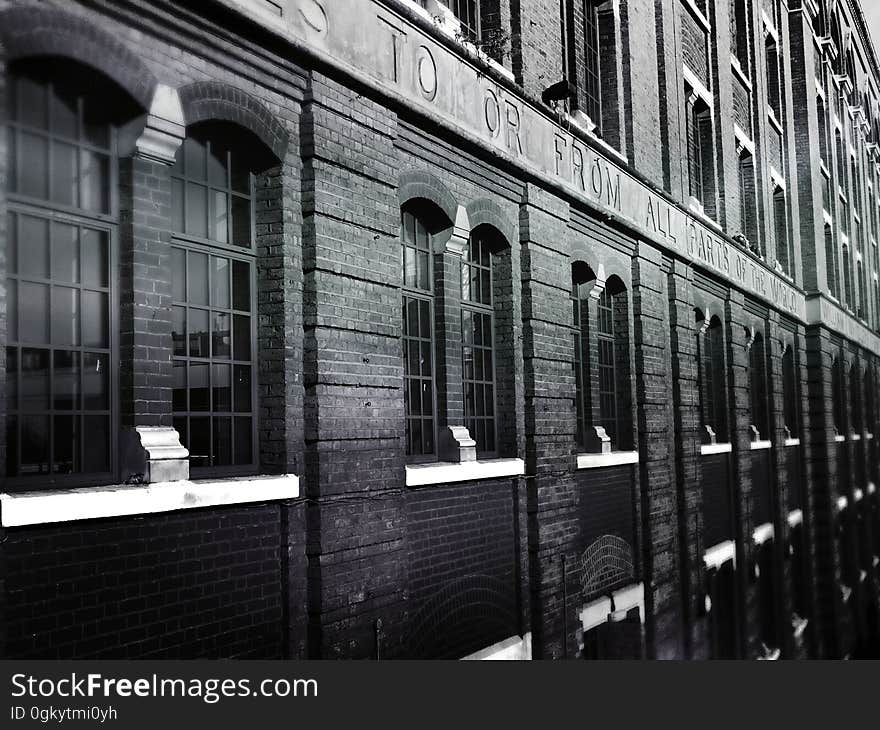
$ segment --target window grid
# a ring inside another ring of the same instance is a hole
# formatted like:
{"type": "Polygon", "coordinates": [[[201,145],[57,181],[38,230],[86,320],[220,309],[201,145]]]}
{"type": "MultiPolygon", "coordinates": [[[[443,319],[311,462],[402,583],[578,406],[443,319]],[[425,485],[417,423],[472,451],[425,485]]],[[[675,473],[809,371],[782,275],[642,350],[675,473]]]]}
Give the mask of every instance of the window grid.
{"type": "Polygon", "coordinates": [[[402,302],[404,365],[404,394],[406,421],[406,455],[414,457],[434,455],[436,451],[435,393],[434,380],[434,340],[431,251],[429,234],[422,221],[411,212],[402,211],[401,252],[404,288],[402,302]]]}
{"type": "Polygon", "coordinates": [[[785,350],[782,361],[783,389],[783,410],[785,425],[788,429],[791,437],[797,438],[799,431],[797,377],[793,347],[789,346],[785,350]]]}
{"type": "Polygon", "coordinates": [[[752,424],[757,430],[760,437],[765,439],[770,437],[768,414],[766,364],[763,336],[758,332],[749,349],[749,389],[751,397],[751,412],[752,424]]]}
{"type": "Polygon", "coordinates": [[[221,124],[198,128],[188,136],[178,153],[172,176],[172,255],[173,423],[190,454],[190,467],[199,475],[253,473],[258,463],[257,433],[256,322],[255,236],[253,198],[254,174],[246,166],[247,154],[232,147],[221,124]]]}
{"type": "Polygon", "coordinates": [[[450,6],[454,14],[459,21],[462,35],[468,40],[474,42],[480,40],[481,34],[479,0],[451,0],[450,6]]]}
{"type": "Polygon", "coordinates": [[[24,73],[12,73],[7,87],[9,187],[7,222],[6,474],[12,485],[27,483],[37,476],[46,481],[62,480],[65,485],[112,480],[115,463],[115,307],[115,231],[116,131],[108,116],[109,104],[95,102],[99,79],[78,77],[78,70],[57,69],[52,73],[71,74],[64,85],[45,80],[43,71],[33,68],[24,73]]]}
{"type": "Polygon", "coordinates": [[[612,447],[620,445],[617,390],[617,376],[615,354],[614,297],[605,289],[600,296],[597,308],[597,354],[599,409],[600,422],[611,440],[612,447]]]}
{"type": "Polygon", "coordinates": [[[491,453],[496,452],[495,402],[494,333],[492,254],[489,242],[477,233],[472,233],[461,269],[462,295],[462,346],[465,423],[476,443],[478,452],[491,453]]]}
{"type": "Polygon", "coordinates": [[[727,441],[727,430],[724,385],[724,346],[722,325],[714,318],[705,332],[697,335],[698,372],[702,425],[712,428],[718,441],[727,441]]]}
{"type": "Polygon", "coordinates": [[[585,304],[580,297],[580,285],[573,282],[571,298],[572,310],[574,357],[575,388],[576,398],[576,440],[579,445],[585,445],[585,436],[587,432],[588,416],[588,407],[585,401],[586,393],[584,378],[584,367],[585,359],[583,353],[584,340],[588,341],[583,326],[586,319],[583,315],[585,304]]]}
{"type": "Polygon", "coordinates": [[[598,12],[594,0],[584,0],[583,10],[584,24],[583,32],[584,38],[585,82],[584,88],[586,113],[597,127],[597,133],[601,134],[602,109],[601,104],[600,45],[599,20],[598,12]]]}

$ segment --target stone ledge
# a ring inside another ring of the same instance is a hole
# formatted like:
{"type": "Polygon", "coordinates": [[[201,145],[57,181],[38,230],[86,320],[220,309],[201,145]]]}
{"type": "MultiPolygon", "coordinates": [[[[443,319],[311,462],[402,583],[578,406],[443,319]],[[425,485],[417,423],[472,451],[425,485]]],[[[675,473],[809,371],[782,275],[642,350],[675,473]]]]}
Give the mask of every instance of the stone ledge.
{"type": "Polygon", "coordinates": [[[750,450],[754,451],[761,450],[767,450],[771,448],[772,444],[770,440],[759,440],[757,441],[750,442],[750,450]]]}
{"type": "Polygon", "coordinates": [[[801,509],[797,509],[790,512],[787,517],[787,521],[790,527],[793,528],[803,523],[803,513],[801,509]]]}
{"type": "Polygon", "coordinates": [[[791,447],[800,446],[801,442],[799,438],[787,438],[784,442],[784,447],[791,447]]]}
{"type": "Polygon", "coordinates": [[[732,453],[732,443],[715,443],[713,444],[704,444],[700,446],[701,456],[725,453],[732,453]]]}
{"type": "Polygon", "coordinates": [[[617,451],[619,452],[598,453],[594,454],[588,453],[579,453],[577,456],[577,470],[585,469],[599,468],[630,464],[635,464],[639,462],[639,455],[637,451],[617,451]]]}
{"type": "Polygon", "coordinates": [[[525,473],[524,461],[519,458],[501,458],[458,463],[446,462],[406,465],[406,486],[411,487],[466,481],[472,481],[507,477],[520,476],[525,473]]]}
{"type": "Polygon", "coordinates": [[[773,523],[763,523],[754,529],[752,537],[753,543],[757,546],[761,545],[775,538],[775,529],[773,523]]]}
{"type": "Polygon", "coordinates": [[[198,481],[183,480],[174,482],[161,482],[135,486],[119,485],[0,494],[0,526],[9,527],[55,523],[100,518],[117,517],[267,501],[292,499],[299,496],[299,478],[295,475],[262,476],[198,481]]]}
{"type": "Polygon", "coordinates": [[[462,661],[471,660],[531,660],[531,633],[527,632],[524,636],[515,635],[461,658],[462,661]]]}
{"type": "Polygon", "coordinates": [[[705,551],[703,556],[704,562],[707,568],[720,568],[725,562],[732,561],[735,567],[736,562],[735,543],[731,540],[726,540],[711,547],[705,551]]]}

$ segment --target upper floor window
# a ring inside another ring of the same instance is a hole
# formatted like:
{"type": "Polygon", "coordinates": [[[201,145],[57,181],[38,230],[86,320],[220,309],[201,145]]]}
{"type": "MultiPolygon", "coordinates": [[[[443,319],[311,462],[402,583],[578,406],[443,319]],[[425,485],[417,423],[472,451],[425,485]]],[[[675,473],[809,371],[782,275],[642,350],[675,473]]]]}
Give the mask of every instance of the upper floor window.
{"type": "Polygon", "coordinates": [[[770,426],[768,414],[768,398],[766,357],[763,334],[756,332],[748,348],[749,376],[749,389],[751,401],[751,425],[755,439],[768,439],[770,435],[770,426]]]}
{"type": "Polygon", "coordinates": [[[472,42],[478,41],[481,37],[480,8],[480,0],[448,0],[448,5],[459,21],[461,29],[461,34],[468,40],[472,42]]]}
{"type": "Polygon", "coordinates": [[[846,426],[846,392],[844,370],[839,356],[835,356],[832,362],[831,373],[832,407],[833,423],[835,431],[837,435],[842,435],[846,426]]]}
{"type": "Polygon", "coordinates": [[[431,247],[431,235],[422,218],[412,208],[403,208],[401,225],[403,284],[402,307],[404,362],[404,397],[406,420],[406,454],[410,457],[434,456],[436,437],[434,367],[433,283],[431,247]]]}
{"type": "Polygon", "coordinates": [[[686,133],[689,191],[691,198],[695,201],[710,218],[715,216],[715,168],[712,112],[706,103],[686,86],[686,133]]]}
{"type": "Polygon", "coordinates": [[[851,420],[851,432],[860,434],[864,431],[863,410],[863,399],[861,377],[861,371],[858,363],[854,363],[850,368],[849,383],[850,406],[851,420]]]}
{"type": "Polygon", "coordinates": [[[701,436],[703,443],[724,442],[728,441],[725,384],[725,364],[723,327],[719,317],[713,316],[707,323],[703,314],[697,310],[697,356],[698,388],[702,431],[701,436]]]}
{"type": "Polygon", "coordinates": [[[789,226],[787,201],[785,191],[782,187],[775,185],[773,191],[773,215],[776,249],[776,257],[783,272],[793,277],[795,272],[794,267],[795,258],[793,238],[790,233],[789,226]]]}
{"type": "Polygon", "coordinates": [[[826,222],[824,229],[826,268],[826,276],[828,291],[830,295],[836,299],[840,297],[839,265],[837,248],[835,245],[833,231],[831,224],[826,222]]]}
{"type": "Polygon", "coordinates": [[[751,3],[747,0],[729,0],[729,11],[731,30],[731,51],[739,63],[741,69],[746,75],[750,75],[750,13],[751,3]]]}
{"type": "Polygon", "coordinates": [[[18,478],[37,477],[46,482],[78,483],[113,480],[118,417],[115,408],[117,342],[115,333],[117,210],[117,127],[138,113],[130,99],[107,79],[72,62],[43,61],[11,64],[7,88],[8,116],[7,303],[6,395],[7,477],[15,482],[18,478]]]}
{"type": "Polygon", "coordinates": [[[757,204],[754,162],[754,157],[743,147],[738,157],[738,170],[740,221],[741,232],[745,237],[751,249],[760,250],[760,245],[757,220],[757,204]]]}
{"type": "Polygon", "coordinates": [[[778,122],[783,122],[783,86],[780,50],[774,39],[768,35],[765,45],[767,72],[767,96],[768,104],[778,122]]]}
{"type": "Polygon", "coordinates": [[[256,374],[256,307],[254,181],[257,163],[264,151],[238,127],[221,123],[203,123],[190,129],[172,171],[172,256],[173,422],[190,454],[190,464],[195,473],[241,473],[257,469],[256,374]]]}
{"type": "Polygon", "coordinates": [[[488,227],[479,227],[472,231],[461,265],[461,297],[463,380],[465,415],[465,424],[476,443],[479,453],[490,454],[496,452],[496,417],[494,279],[493,264],[495,243],[488,227]]]}

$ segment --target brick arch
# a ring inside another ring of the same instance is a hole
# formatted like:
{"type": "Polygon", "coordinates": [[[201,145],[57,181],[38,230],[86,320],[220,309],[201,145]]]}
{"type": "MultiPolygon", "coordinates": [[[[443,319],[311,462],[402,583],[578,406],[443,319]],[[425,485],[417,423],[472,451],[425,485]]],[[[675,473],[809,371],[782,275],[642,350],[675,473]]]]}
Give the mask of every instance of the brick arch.
{"type": "Polygon", "coordinates": [[[399,174],[398,196],[401,207],[411,200],[421,199],[429,201],[438,207],[448,219],[447,224],[452,225],[456,220],[457,216],[458,204],[452,193],[440,179],[431,173],[420,170],[409,170],[399,174]]]}
{"type": "Polygon", "coordinates": [[[98,70],[113,80],[137,101],[143,109],[149,110],[158,81],[143,60],[110,34],[91,23],[71,13],[51,7],[41,6],[15,6],[0,12],[0,55],[10,60],[42,56],[66,57],[98,70]]]}
{"type": "Polygon", "coordinates": [[[507,246],[511,246],[515,240],[514,231],[502,209],[495,201],[487,198],[482,198],[472,201],[465,207],[472,230],[481,225],[488,225],[495,229],[505,240],[507,246]]]}
{"type": "Polygon", "coordinates": [[[285,158],[290,138],[289,132],[270,110],[253,96],[238,88],[221,82],[205,81],[185,85],[178,90],[186,124],[190,125],[204,121],[222,120],[237,124],[253,132],[272,152],[279,161],[285,158]]]}

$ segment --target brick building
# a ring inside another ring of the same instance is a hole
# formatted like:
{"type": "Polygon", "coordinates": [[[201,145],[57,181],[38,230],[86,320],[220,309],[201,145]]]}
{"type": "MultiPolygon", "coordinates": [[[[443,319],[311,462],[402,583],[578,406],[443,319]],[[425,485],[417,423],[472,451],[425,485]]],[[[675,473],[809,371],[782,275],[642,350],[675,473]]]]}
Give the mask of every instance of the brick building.
{"type": "Polygon", "coordinates": [[[0,504],[0,655],[7,657],[837,658],[877,655],[880,536],[878,453],[880,68],[857,0],[450,0],[154,0],[0,1],[0,317],[0,461],[7,466],[0,504]]]}

